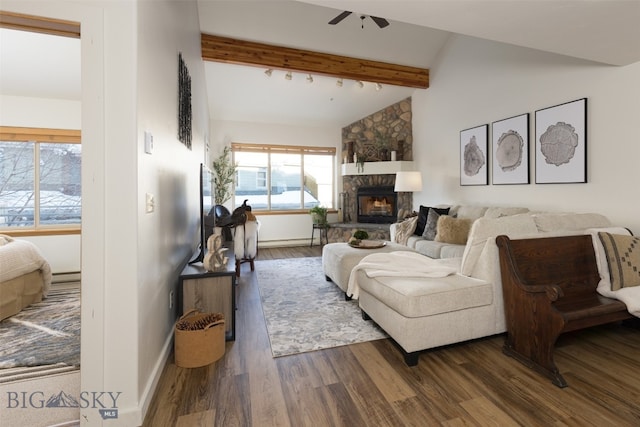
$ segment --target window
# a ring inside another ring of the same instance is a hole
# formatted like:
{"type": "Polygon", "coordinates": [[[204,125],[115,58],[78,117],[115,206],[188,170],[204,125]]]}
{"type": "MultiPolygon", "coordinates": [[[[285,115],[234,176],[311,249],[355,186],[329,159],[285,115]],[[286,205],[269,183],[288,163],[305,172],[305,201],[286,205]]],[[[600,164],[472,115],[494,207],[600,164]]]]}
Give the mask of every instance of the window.
{"type": "Polygon", "coordinates": [[[81,222],[81,154],[80,131],[71,130],[0,127],[0,229],[16,230],[73,227],[77,228],[81,222]]]}
{"type": "Polygon", "coordinates": [[[334,170],[336,149],[331,147],[315,147],[272,145],[260,145],[232,143],[234,161],[237,165],[234,205],[239,207],[246,199],[254,210],[286,211],[308,209],[319,204],[328,208],[334,208],[334,170]]]}

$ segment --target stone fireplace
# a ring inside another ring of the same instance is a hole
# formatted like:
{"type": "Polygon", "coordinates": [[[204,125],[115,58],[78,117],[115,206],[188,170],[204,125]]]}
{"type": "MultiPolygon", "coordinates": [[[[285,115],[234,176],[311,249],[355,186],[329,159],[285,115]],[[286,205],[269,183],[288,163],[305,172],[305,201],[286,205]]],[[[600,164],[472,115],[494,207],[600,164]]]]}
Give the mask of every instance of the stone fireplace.
{"type": "Polygon", "coordinates": [[[390,188],[396,199],[395,203],[394,218],[385,218],[385,224],[394,222],[399,218],[403,218],[413,211],[413,193],[396,193],[392,191],[395,184],[395,172],[379,173],[375,166],[376,162],[395,163],[390,161],[390,151],[396,151],[395,160],[409,162],[413,160],[412,141],[412,118],[411,97],[401,101],[349,125],[342,129],[342,154],[343,164],[353,163],[353,153],[364,157],[364,170],[355,174],[343,174],[343,191],[341,195],[340,206],[342,210],[344,223],[360,223],[358,204],[358,189],[362,187],[370,188],[390,188]]]}

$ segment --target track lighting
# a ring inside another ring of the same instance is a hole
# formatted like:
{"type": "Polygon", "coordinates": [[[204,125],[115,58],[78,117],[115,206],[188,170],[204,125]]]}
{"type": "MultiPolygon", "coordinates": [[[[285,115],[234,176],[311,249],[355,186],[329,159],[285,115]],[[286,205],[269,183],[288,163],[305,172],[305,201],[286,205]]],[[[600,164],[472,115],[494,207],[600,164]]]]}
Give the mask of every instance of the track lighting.
{"type": "Polygon", "coordinates": [[[264,73],[267,77],[271,77],[273,70],[271,69],[267,69],[264,73]]]}
{"type": "Polygon", "coordinates": [[[285,78],[287,80],[292,80],[292,74],[290,71],[286,73],[285,78]]]}
{"type": "Polygon", "coordinates": [[[313,83],[313,78],[309,73],[306,79],[308,83],[313,83]]]}
{"type": "Polygon", "coordinates": [[[364,87],[364,83],[362,81],[358,81],[356,82],[360,88],[363,88],[364,87]]]}
{"type": "Polygon", "coordinates": [[[376,91],[380,91],[382,89],[382,85],[379,83],[375,83],[375,85],[376,91]]]}
{"type": "Polygon", "coordinates": [[[341,78],[336,81],[336,86],[338,87],[342,87],[343,85],[343,79],[341,78]]]}

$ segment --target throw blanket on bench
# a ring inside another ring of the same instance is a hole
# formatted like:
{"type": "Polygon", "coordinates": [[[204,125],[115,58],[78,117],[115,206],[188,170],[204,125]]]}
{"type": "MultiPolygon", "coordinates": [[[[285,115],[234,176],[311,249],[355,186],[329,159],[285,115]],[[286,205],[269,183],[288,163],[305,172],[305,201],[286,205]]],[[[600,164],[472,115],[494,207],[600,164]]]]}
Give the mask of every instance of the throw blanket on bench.
{"type": "Polygon", "coordinates": [[[419,277],[432,278],[445,277],[457,273],[457,268],[435,262],[431,259],[423,255],[414,252],[404,251],[386,253],[375,253],[365,257],[355,266],[350,275],[346,294],[354,299],[358,299],[359,295],[359,285],[357,281],[357,271],[361,270],[365,270],[365,274],[369,277],[404,277],[421,278],[419,277]]]}
{"type": "Polygon", "coordinates": [[[616,290],[612,290],[610,275],[605,250],[599,237],[597,232],[603,232],[631,236],[630,232],[625,228],[615,227],[591,229],[587,230],[591,234],[594,246],[596,258],[601,279],[598,285],[597,292],[604,296],[622,301],[627,307],[628,312],[636,317],[640,317],[640,286],[626,287],[616,290]]]}

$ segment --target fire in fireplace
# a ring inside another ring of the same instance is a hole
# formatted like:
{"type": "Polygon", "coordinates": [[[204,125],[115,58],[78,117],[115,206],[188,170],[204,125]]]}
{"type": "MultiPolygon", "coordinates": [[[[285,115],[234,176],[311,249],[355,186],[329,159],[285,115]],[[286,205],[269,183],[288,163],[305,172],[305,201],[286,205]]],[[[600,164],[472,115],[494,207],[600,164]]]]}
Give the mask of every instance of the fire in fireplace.
{"type": "Polygon", "coordinates": [[[357,191],[357,221],[364,223],[392,223],[396,221],[397,217],[397,193],[394,192],[392,186],[386,187],[360,187],[357,191]]]}

